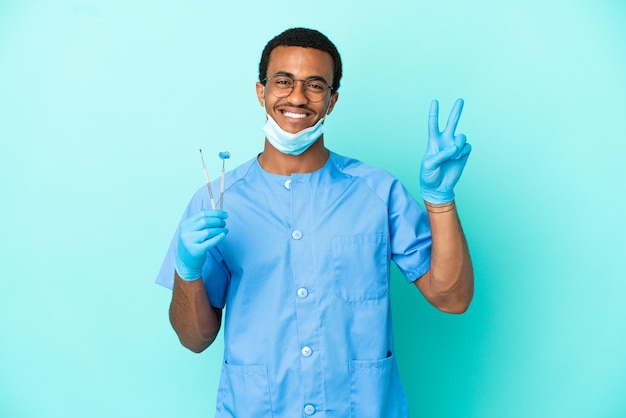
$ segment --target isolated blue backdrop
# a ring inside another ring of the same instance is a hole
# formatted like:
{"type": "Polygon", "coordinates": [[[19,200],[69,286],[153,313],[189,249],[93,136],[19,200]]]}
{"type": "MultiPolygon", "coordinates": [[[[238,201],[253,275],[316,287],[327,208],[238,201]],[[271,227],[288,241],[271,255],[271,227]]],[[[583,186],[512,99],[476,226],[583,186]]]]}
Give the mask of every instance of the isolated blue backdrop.
{"type": "Polygon", "coordinates": [[[622,417],[626,415],[626,327],[623,217],[626,143],[626,6],[622,0],[432,1],[320,1],[312,3],[270,3],[247,1],[0,0],[0,266],[0,417],[204,417],[213,415],[221,355],[221,340],[200,356],[182,349],[169,325],[167,314],[170,292],[152,284],[183,207],[203,180],[196,149],[203,147],[212,177],[219,174],[218,150],[227,149],[232,153],[231,168],[262,150],[264,113],[256,101],[254,85],[260,51],[268,39],[290,26],[310,26],[325,32],[339,47],[346,67],[338,105],[327,122],[326,144],[337,152],[353,156],[394,173],[417,197],[419,164],[426,142],[426,121],[430,99],[438,98],[444,115],[458,96],[467,102],[460,127],[475,148],[457,189],[457,202],[476,267],[476,297],[470,310],[460,317],[439,313],[394,271],[393,300],[399,362],[414,417],[622,417]]]}

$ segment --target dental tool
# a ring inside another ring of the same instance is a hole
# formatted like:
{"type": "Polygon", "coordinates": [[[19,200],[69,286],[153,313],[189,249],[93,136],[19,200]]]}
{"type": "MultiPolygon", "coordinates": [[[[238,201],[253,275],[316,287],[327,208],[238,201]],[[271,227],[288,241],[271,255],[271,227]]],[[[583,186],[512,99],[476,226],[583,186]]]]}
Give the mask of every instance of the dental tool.
{"type": "Polygon", "coordinates": [[[209,192],[212,209],[216,209],[216,205],[214,200],[212,191],[210,181],[206,167],[203,157],[202,151],[200,148],[199,151],[201,157],[204,174],[206,181],[207,187],[209,192]]]}
{"type": "Polygon", "coordinates": [[[223,164],[222,165],[221,179],[220,200],[220,210],[224,209],[223,208],[223,199],[225,184],[224,185],[225,169],[225,160],[230,158],[231,154],[227,151],[221,151],[219,154],[219,158],[222,159],[223,164]]]}

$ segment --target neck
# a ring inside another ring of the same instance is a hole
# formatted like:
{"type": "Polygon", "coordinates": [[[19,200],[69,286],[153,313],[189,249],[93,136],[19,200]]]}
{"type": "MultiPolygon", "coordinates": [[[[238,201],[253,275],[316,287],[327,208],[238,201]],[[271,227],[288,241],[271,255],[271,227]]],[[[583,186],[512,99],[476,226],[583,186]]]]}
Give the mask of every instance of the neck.
{"type": "Polygon", "coordinates": [[[305,151],[301,154],[297,156],[282,153],[272,146],[266,138],[263,153],[259,155],[258,160],[262,168],[266,171],[274,174],[283,175],[290,175],[296,173],[308,173],[316,171],[323,167],[329,156],[329,151],[324,147],[323,135],[305,151]]]}

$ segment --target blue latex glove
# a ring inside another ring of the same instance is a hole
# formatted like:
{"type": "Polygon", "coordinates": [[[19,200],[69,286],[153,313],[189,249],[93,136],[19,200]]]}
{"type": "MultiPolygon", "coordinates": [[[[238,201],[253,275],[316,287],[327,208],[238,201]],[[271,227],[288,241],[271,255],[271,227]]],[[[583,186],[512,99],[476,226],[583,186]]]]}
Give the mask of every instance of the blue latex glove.
{"type": "Polygon", "coordinates": [[[460,177],[471,151],[471,147],[466,141],[466,136],[462,134],[454,135],[461,114],[464,103],[462,99],[457,99],[452,109],[444,131],[440,133],[438,118],[439,105],[437,99],[431,102],[429,117],[429,132],[427,149],[422,161],[420,176],[420,193],[424,201],[435,204],[443,204],[453,201],[455,197],[454,188],[460,177]]]}
{"type": "Polygon", "coordinates": [[[226,212],[221,210],[205,210],[197,213],[188,218],[181,223],[179,228],[178,249],[175,261],[175,267],[178,274],[184,281],[192,281],[200,278],[202,270],[206,257],[206,252],[224,239],[228,231],[225,227],[225,220],[228,216],[226,212]]]}

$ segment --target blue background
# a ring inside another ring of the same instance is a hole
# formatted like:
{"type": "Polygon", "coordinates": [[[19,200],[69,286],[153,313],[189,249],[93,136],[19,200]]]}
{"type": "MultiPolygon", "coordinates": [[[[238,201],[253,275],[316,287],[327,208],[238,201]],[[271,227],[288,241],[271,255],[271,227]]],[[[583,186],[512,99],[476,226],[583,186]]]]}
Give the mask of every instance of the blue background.
{"type": "Polygon", "coordinates": [[[0,255],[0,417],[200,417],[213,415],[223,341],[198,356],[183,349],[169,325],[167,313],[170,292],[152,283],[187,199],[204,181],[197,150],[202,147],[212,177],[219,175],[219,150],[232,152],[231,168],[262,150],[264,114],[256,99],[254,86],[261,49],[272,36],[293,25],[315,27],[329,36],[339,48],[346,66],[338,105],[327,121],[326,144],[333,150],[390,170],[417,196],[419,164],[426,145],[428,102],[439,98],[444,119],[457,96],[467,101],[460,125],[474,149],[457,190],[457,201],[475,265],[477,294],[469,312],[459,317],[436,312],[395,270],[392,289],[399,362],[414,417],[622,417],[626,415],[626,311],[624,186],[626,143],[626,6],[622,0],[437,1],[323,1],[300,3],[116,0],[0,0],[0,255]]]}

